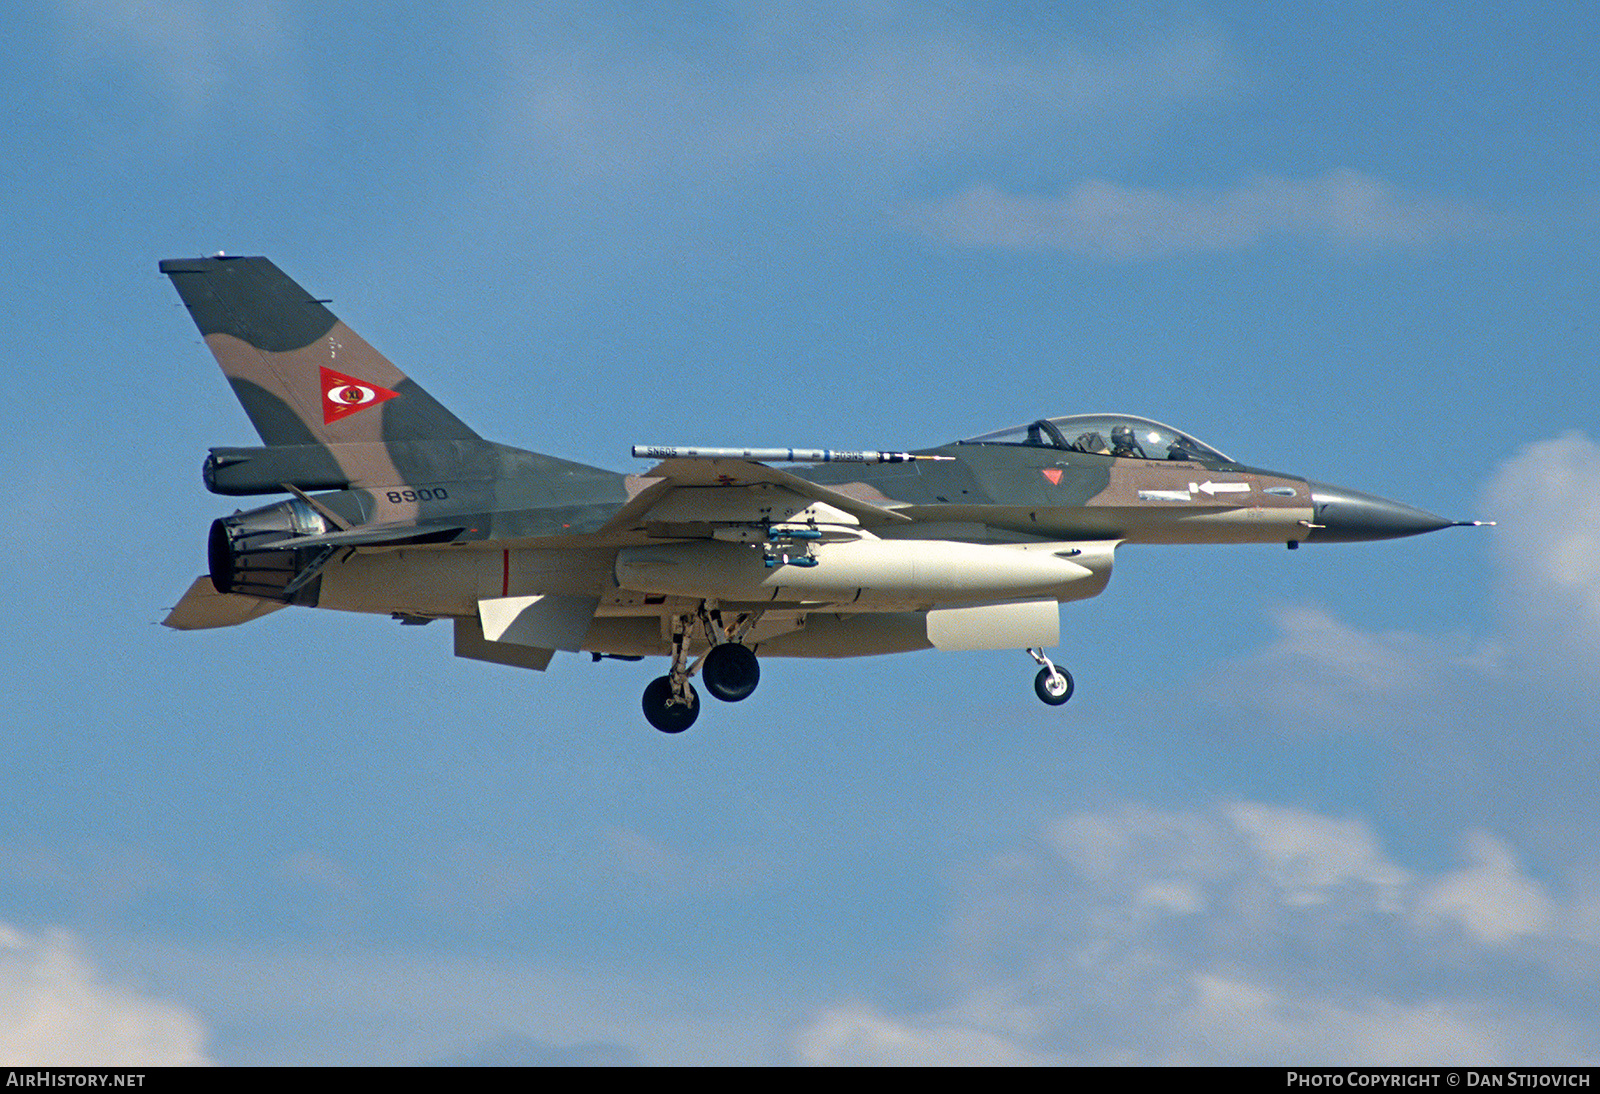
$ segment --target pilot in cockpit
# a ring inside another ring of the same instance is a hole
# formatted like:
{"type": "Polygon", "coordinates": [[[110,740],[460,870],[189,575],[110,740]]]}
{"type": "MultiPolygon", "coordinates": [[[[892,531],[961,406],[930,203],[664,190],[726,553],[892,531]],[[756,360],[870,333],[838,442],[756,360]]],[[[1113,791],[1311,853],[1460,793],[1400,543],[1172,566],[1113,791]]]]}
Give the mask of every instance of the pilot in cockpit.
{"type": "Polygon", "coordinates": [[[1148,459],[1149,458],[1137,440],[1133,429],[1127,425],[1116,425],[1111,432],[1111,455],[1115,457],[1148,459]]]}
{"type": "Polygon", "coordinates": [[[1200,459],[1199,445],[1179,433],[1170,443],[1167,450],[1167,459],[1191,461],[1200,459]]]}

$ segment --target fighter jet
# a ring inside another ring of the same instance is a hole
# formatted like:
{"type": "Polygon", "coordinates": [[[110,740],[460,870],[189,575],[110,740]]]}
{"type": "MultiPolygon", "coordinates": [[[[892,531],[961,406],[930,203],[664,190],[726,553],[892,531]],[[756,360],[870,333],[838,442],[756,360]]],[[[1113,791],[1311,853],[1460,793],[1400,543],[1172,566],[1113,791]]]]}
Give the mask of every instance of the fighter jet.
{"type": "Polygon", "coordinates": [[[181,630],[238,625],[290,605],[389,615],[406,624],[448,623],[457,657],[543,671],[558,650],[624,659],[668,657],[670,667],[643,692],[644,717],[663,733],[683,732],[700,714],[694,675],[717,700],[737,703],[757,689],[761,658],[866,656],[916,650],[1022,649],[1038,664],[1035,693],[1047,705],[1067,702],[1075,682],[1045,651],[1059,643],[1059,604],[1097,596],[1109,581],[1116,548],[1125,543],[1326,543],[1406,537],[1458,523],[1402,503],[1240,463],[1184,431],[1139,417],[1109,413],[1054,417],[910,452],[634,446],[632,454],[653,464],[633,474],[606,470],[484,440],[265,258],[219,256],[161,262],[261,439],[262,446],[211,448],[202,468],[206,488],[225,496],[287,495],[286,499],[214,520],[207,541],[208,575],[197,579],[163,622],[181,630]]]}

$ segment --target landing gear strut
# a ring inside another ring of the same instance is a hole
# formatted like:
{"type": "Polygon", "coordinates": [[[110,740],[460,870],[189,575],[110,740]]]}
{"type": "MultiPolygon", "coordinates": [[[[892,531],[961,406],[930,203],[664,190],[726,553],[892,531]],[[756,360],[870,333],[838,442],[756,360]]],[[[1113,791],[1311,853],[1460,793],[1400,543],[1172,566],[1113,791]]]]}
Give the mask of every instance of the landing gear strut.
{"type": "Polygon", "coordinates": [[[1067,671],[1058,667],[1043,653],[1042,649],[1029,649],[1028,652],[1039,665],[1043,666],[1035,678],[1035,690],[1040,700],[1049,705],[1056,706],[1064,704],[1072,697],[1075,687],[1073,679],[1067,671]]]}
{"type": "Polygon", "coordinates": [[[688,679],[701,669],[707,690],[718,700],[737,703],[752,694],[760,680],[760,667],[754,652],[741,642],[758,620],[760,613],[741,615],[732,625],[725,625],[716,602],[702,602],[696,613],[674,616],[672,624],[672,663],[668,674],[653,681],[646,689],[642,703],[644,714],[652,726],[665,733],[681,733],[693,724],[699,713],[698,695],[688,679]],[[689,633],[696,622],[702,627],[709,650],[691,665],[688,660],[689,633]]]}
{"type": "Polygon", "coordinates": [[[689,728],[698,716],[700,706],[697,693],[687,680],[697,666],[686,667],[690,616],[676,616],[673,622],[671,667],[668,675],[655,679],[645,690],[642,701],[643,712],[651,725],[662,732],[671,734],[680,733],[689,728]]]}
{"type": "Polygon", "coordinates": [[[652,726],[664,733],[674,734],[683,732],[693,724],[699,714],[699,704],[697,692],[686,680],[682,682],[680,695],[671,676],[662,676],[653,681],[646,689],[643,696],[642,705],[645,716],[652,726]]]}

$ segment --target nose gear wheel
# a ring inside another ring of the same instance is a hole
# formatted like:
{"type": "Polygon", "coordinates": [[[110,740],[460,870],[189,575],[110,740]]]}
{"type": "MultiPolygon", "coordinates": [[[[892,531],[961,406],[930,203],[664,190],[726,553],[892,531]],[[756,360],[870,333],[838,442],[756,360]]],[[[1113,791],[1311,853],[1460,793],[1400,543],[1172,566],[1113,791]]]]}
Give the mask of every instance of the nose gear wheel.
{"type": "Polygon", "coordinates": [[[1035,691],[1040,700],[1051,706],[1058,706],[1066,703],[1073,695],[1075,686],[1072,676],[1067,671],[1056,666],[1041,650],[1029,649],[1028,653],[1042,667],[1035,678],[1035,691]]]}

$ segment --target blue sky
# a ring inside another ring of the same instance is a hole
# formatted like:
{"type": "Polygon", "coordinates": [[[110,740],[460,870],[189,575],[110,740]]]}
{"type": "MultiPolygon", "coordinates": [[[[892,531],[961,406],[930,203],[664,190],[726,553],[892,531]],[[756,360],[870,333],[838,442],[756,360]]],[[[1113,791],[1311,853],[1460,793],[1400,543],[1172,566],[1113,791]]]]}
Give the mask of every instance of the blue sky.
{"type": "Polygon", "coordinates": [[[1596,17],[1579,5],[1532,16],[1492,5],[970,4],[572,4],[530,13],[479,5],[397,12],[333,1],[23,3],[4,42],[7,402],[4,637],[14,687],[0,723],[0,1008],[5,1062],[415,1063],[420,1062],[1593,1062],[1600,1052],[1600,825],[1591,800],[1600,765],[1600,425],[1596,420],[1596,17]],[[1064,608],[1062,658],[1080,685],[1066,709],[1038,704],[1023,654],[768,663],[760,692],[670,740],[643,724],[638,694],[660,667],[560,657],[543,676],[454,660],[441,630],[289,609],[235,631],[179,635],[154,625],[202,568],[206,525],[231,507],[198,482],[204,449],[253,437],[156,261],[218,251],[267,254],[488,438],[624,470],[632,443],[915,448],[1043,416],[1119,409],[1171,422],[1246,460],[1500,526],[1348,548],[1127,548],[1103,597],[1064,608]]]}

